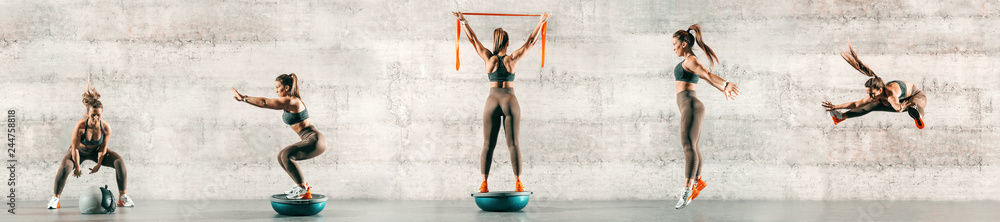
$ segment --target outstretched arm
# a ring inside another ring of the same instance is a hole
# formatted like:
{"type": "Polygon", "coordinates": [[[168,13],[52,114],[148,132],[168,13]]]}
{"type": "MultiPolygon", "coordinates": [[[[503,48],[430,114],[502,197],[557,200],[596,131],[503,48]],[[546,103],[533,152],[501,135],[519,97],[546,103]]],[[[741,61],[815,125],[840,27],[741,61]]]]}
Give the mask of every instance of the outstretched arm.
{"type": "Polygon", "coordinates": [[[827,111],[831,111],[839,109],[853,109],[864,106],[874,101],[869,97],[865,97],[861,99],[860,100],[846,103],[837,105],[835,105],[828,101],[824,101],[822,104],[823,107],[827,108],[827,111]]]}
{"type": "Polygon", "coordinates": [[[492,54],[492,52],[482,45],[478,39],[476,35],[462,13],[460,12],[452,12],[464,26],[466,30],[467,39],[471,42],[478,55],[485,61],[489,59],[492,54]]]}
{"type": "Polygon", "coordinates": [[[708,83],[722,92],[723,92],[727,100],[734,99],[739,93],[739,89],[736,82],[728,82],[721,77],[712,73],[706,69],[704,69],[703,65],[694,57],[690,57],[684,61],[682,66],[686,69],[697,75],[702,79],[706,80],[708,83]]]}
{"type": "Polygon", "coordinates": [[[285,98],[280,98],[274,99],[262,97],[252,97],[245,95],[240,94],[235,88],[231,88],[233,93],[234,93],[234,97],[237,101],[241,101],[257,107],[262,108],[280,110],[284,109],[290,105],[291,99],[285,98]]]}
{"type": "Polygon", "coordinates": [[[510,58],[515,62],[520,60],[524,54],[526,54],[537,41],[540,36],[540,31],[547,20],[551,15],[551,13],[544,13],[540,15],[540,19],[536,27],[529,36],[527,42],[520,48],[516,50],[510,54],[510,58]]]}

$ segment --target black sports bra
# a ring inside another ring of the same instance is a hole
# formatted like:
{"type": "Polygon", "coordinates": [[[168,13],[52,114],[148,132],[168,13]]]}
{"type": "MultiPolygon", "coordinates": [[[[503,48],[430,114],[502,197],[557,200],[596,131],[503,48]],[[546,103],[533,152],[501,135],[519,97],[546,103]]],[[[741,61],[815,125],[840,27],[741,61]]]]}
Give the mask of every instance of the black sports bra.
{"type": "Polygon", "coordinates": [[[907,88],[906,83],[900,80],[895,80],[887,83],[886,85],[890,84],[895,83],[900,86],[901,92],[901,93],[898,98],[901,102],[902,101],[907,97],[905,97],[907,94],[907,88]]]}
{"type": "Polygon", "coordinates": [[[80,143],[87,146],[96,146],[101,144],[105,141],[104,140],[105,135],[103,131],[103,126],[99,126],[101,135],[99,139],[97,140],[88,140],[87,136],[87,132],[89,129],[89,120],[88,118],[88,122],[85,126],[85,131],[83,135],[84,138],[80,138],[80,143]]]}
{"type": "Polygon", "coordinates": [[[501,81],[513,81],[515,76],[515,74],[508,71],[504,65],[504,60],[503,60],[505,56],[499,56],[498,60],[499,60],[498,64],[496,65],[498,66],[494,72],[488,74],[490,82],[501,81]]]}
{"type": "Polygon", "coordinates": [[[691,72],[684,69],[682,65],[684,61],[682,61],[676,66],[674,71],[675,81],[680,81],[692,83],[697,84],[698,82],[698,76],[695,74],[691,72]]]}

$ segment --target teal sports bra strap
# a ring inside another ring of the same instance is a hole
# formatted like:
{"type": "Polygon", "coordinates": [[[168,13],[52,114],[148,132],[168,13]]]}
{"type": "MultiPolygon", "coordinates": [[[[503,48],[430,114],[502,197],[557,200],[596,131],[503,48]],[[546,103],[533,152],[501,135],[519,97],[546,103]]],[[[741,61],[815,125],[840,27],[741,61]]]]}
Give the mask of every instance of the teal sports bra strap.
{"type": "Polygon", "coordinates": [[[676,65],[674,71],[675,81],[680,81],[692,83],[697,84],[698,82],[698,77],[695,73],[685,70],[682,65],[684,61],[682,61],[676,65]]]}
{"type": "Polygon", "coordinates": [[[904,99],[906,94],[907,94],[907,88],[905,82],[899,80],[895,80],[893,81],[888,82],[891,83],[895,83],[899,86],[901,90],[901,94],[900,94],[898,99],[901,100],[903,100],[904,99]]]}
{"type": "Polygon", "coordinates": [[[301,112],[295,113],[288,112],[287,110],[284,110],[282,117],[283,122],[284,122],[288,125],[294,125],[305,120],[309,118],[308,109],[303,109],[301,112]]]}

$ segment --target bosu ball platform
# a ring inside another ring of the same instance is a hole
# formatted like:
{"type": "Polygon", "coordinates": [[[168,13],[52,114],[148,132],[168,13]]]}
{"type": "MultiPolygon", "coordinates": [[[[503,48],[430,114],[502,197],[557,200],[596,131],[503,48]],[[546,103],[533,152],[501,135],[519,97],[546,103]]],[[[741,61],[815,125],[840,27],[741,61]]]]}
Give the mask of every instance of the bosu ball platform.
{"type": "Polygon", "coordinates": [[[473,196],[478,207],[485,211],[503,212],[516,211],[523,209],[529,203],[529,195],[534,194],[532,192],[497,191],[499,192],[473,193],[470,195],[473,196]]]}
{"type": "Polygon", "coordinates": [[[271,207],[278,213],[282,215],[295,216],[309,216],[319,214],[325,207],[327,196],[320,194],[312,194],[313,198],[311,199],[288,199],[285,194],[275,194],[270,197],[271,207]]]}

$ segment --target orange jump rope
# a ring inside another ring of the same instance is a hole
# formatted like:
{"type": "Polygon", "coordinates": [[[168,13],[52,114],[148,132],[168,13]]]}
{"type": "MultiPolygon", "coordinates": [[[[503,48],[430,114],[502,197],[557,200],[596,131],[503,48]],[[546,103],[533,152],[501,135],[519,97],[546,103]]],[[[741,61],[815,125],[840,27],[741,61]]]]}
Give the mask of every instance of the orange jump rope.
{"type": "MultiPolygon", "coordinates": [[[[462,29],[460,20],[456,19],[457,28],[456,45],[456,71],[460,69],[459,51],[459,47],[461,36],[461,31],[462,29]]],[[[547,21],[543,23],[541,33],[542,52],[541,63],[541,67],[544,67],[545,61],[546,35],[547,25],[547,21]]],[[[470,15],[493,16],[542,16],[539,14],[509,14],[487,13],[462,13],[462,15],[470,15]]]]}

